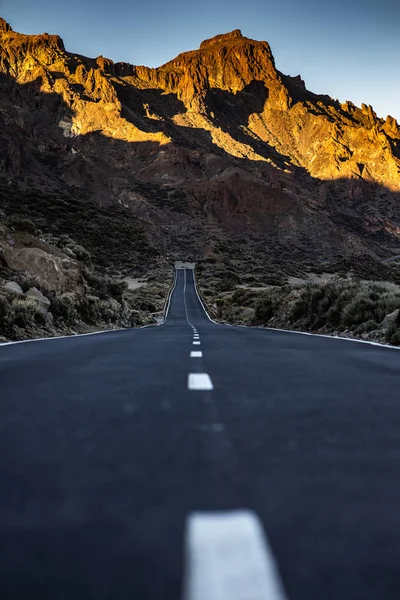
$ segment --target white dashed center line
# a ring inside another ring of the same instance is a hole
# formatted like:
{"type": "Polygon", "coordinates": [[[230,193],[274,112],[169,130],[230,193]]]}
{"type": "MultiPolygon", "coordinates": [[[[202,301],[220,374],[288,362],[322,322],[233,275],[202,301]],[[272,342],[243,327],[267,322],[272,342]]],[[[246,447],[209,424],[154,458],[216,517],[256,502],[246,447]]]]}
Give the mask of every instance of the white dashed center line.
{"type": "MultiPolygon", "coordinates": [[[[210,377],[207,373],[190,373],[188,376],[188,390],[213,390],[214,387],[210,377]]],[[[186,318],[188,325],[192,328],[193,334],[193,338],[192,345],[201,346],[200,338],[197,329],[190,321],[186,297],[186,289],[187,285],[186,270],[184,270],[183,300],[186,318]]],[[[200,351],[190,351],[190,358],[202,358],[204,354],[200,351]]]]}
{"type": "Polygon", "coordinates": [[[188,390],[213,390],[213,385],[211,380],[208,374],[204,373],[191,373],[188,377],[188,390]]]}
{"type": "Polygon", "coordinates": [[[283,600],[287,598],[279,576],[274,558],[261,524],[256,515],[250,511],[242,511],[219,513],[195,513],[188,518],[186,529],[187,570],[185,584],[184,600],[283,600]]]}

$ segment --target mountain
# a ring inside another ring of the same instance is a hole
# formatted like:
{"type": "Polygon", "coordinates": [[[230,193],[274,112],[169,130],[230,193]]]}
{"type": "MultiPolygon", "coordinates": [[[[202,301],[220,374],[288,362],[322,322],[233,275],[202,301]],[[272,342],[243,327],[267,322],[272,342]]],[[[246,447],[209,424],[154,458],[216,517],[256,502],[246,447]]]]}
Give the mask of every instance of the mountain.
{"type": "Polygon", "coordinates": [[[290,77],[278,71],[268,42],[249,40],[238,30],[204,41],[197,50],[184,53],[157,69],[114,62],[101,56],[92,59],[69,52],[57,35],[25,35],[15,32],[4,20],[0,20],[0,196],[5,217],[12,215],[30,219],[45,233],[55,235],[67,234],[90,251],[99,269],[138,274],[176,258],[189,258],[227,265],[240,276],[253,268],[265,277],[295,275],[323,263],[360,271],[368,277],[388,271],[380,263],[400,253],[400,128],[395,118],[380,119],[370,106],[357,107],[349,101],[343,104],[327,96],[309,92],[300,76],[290,77]]]}

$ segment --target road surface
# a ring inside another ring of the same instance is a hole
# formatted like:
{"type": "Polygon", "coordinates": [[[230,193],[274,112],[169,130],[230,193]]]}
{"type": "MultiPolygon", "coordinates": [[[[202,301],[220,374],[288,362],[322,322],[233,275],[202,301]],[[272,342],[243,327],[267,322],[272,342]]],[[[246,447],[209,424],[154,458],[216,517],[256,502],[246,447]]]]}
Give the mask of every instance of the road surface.
{"type": "MultiPolygon", "coordinates": [[[[252,596],[250,600],[286,598],[290,600],[397,600],[400,596],[400,351],[334,339],[267,330],[216,325],[209,320],[196,295],[191,270],[178,272],[165,325],[79,337],[0,346],[0,596],[1,600],[37,598],[56,600],[171,600],[181,598],[184,573],[191,567],[185,523],[195,512],[225,514],[242,509],[257,517],[267,537],[285,589],[252,596]]],[[[232,536],[232,559],[239,579],[250,561],[247,541],[235,549],[232,536]]],[[[211,562],[220,576],[230,559],[230,542],[211,562]]],[[[229,597],[211,592],[203,600],[249,600],[233,588],[229,597]]],[[[198,543],[198,566],[211,559],[198,543]]],[[[218,516],[210,535],[218,531],[218,516]]]]}

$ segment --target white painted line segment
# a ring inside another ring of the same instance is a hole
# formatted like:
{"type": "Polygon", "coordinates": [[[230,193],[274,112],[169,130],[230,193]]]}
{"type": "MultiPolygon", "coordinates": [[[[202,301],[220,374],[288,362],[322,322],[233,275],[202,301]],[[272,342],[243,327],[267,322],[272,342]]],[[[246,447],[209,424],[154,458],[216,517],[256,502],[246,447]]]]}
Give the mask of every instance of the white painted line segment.
{"type": "Polygon", "coordinates": [[[188,377],[188,390],[213,390],[213,385],[211,379],[207,373],[191,373],[188,377]]]}
{"type": "Polygon", "coordinates": [[[202,352],[200,351],[191,351],[190,356],[190,357],[194,358],[198,358],[202,357],[202,352]]]}
{"type": "Polygon", "coordinates": [[[202,343],[199,341],[193,341],[192,344],[195,345],[199,345],[202,343]]]}
{"type": "Polygon", "coordinates": [[[184,593],[184,600],[286,600],[286,596],[271,549],[261,524],[256,515],[250,511],[240,511],[221,513],[195,513],[189,516],[186,526],[186,559],[187,563],[184,593]]]}

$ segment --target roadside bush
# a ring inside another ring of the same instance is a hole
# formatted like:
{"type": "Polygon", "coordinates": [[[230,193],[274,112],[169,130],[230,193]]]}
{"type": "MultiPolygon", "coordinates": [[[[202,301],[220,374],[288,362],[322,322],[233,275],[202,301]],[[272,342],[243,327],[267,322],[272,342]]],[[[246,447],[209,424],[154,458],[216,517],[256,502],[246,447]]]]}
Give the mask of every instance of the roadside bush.
{"type": "Polygon", "coordinates": [[[331,332],[352,332],[353,334],[386,340],[393,344],[400,344],[400,309],[395,321],[389,327],[384,320],[400,308],[400,287],[392,283],[365,281],[338,277],[324,284],[308,284],[301,286],[292,286],[274,287],[260,293],[254,290],[238,289],[231,295],[220,296],[216,301],[220,316],[225,320],[238,318],[241,323],[246,317],[253,324],[273,326],[310,331],[331,332]],[[252,318],[250,307],[256,308],[252,318]]]}
{"type": "Polygon", "coordinates": [[[12,303],[11,309],[12,311],[11,316],[12,324],[21,327],[26,327],[36,322],[44,325],[43,314],[37,302],[29,298],[15,298],[12,303]]]}
{"type": "Polygon", "coordinates": [[[80,319],[86,323],[95,324],[100,321],[100,312],[99,305],[100,299],[95,296],[88,295],[83,298],[79,300],[76,306],[80,319]]]}
{"type": "Polygon", "coordinates": [[[114,306],[110,301],[99,300],[98,307],[100,318],[104,322],[109,324],[118,322],[122,314],[122,307],[118,309],[118,308],[114,306]]]}
{"type": "Polygon", "coordinates": [[[17,297],[12,293],[1,290],[0,293],[0,334],[8,338],[14,339],[16,335],[15,331],[15,327],[23,329],[31,328],[38,325],[43,326],[47,325],[48,317],[46,311],[33,299],[19,296],[17,297]]]}
{"type": "Polygon", "coordinates": [[[155,304],[152,301],[147,298],[141,297],[137,297],[136,300],[135,304],[136,308],[143,311],[152,313],[157,312],[157,308],[155,304]]]}
{"type": "Polygon", "coordinates": [[[344,307],[342,313],[342,323],[352,329],[357,326],[370,320],[380,323],[384,319],[386,315],[391,313],[398,308],[400,308],[400,293],[393,291],[394,286],[390,284],[381,284],[370,283],[361,287],[349,304],[344,307]]]}
{"type": "Polygon", "coordinates": [[[66,325],[73,326],[78,322],[79,318],[76,299],[73,294],[63,294],[61,295],[54,295],[51,299],[51,310],[53,317],[56,322],[60,322],[66,325]]]}
{"type": "Polygon", "coordinates": [[[278,311],[282,301],[282,294],[281,289],[272,288],[272,289],[265,293],[260,298],[256,303],[255,308],[254,322],[258,324],[267,324],[268,321],[276,315],[278,311]]]}
{"type": "Polygon", "coordinates": [[[372,331],[379,330],[379,324],[375,321],[371,319],[365,323],[363,323],[354,328],[354,333],[357,334],[361,334],[368,333],[372,331]]]}

